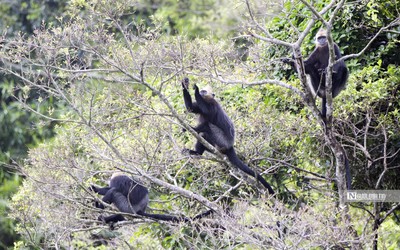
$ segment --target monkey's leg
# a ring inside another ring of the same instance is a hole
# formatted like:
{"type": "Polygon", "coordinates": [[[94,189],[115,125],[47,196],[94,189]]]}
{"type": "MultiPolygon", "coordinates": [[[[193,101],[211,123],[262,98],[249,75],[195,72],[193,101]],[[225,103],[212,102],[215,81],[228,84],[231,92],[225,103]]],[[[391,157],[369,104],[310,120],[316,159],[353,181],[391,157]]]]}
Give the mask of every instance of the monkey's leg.
{"type": "Polygon", "coordinates": [[[347,189],[350,190],[352,189],[351,184],[351,179],[352,179],[351,175],[350,168],[347,156],[345,154],[345,163],[346,173],[347,189]]]}
{"type": "Polygon", "coordinates": [[[206,149],[206,147],[198,141],[197,141],[195,146],[195,150],[186,150],[186,152],[187,152],[191,155],[202,155],[206,149]]]}
{"type": "Polygon", "coordinates": [[[102,199],[103,202],[110,204],[114,201],[114,193],[116,193],[118,192],[114,189],[116,188],[109,188],[109,189],[102,199]]]}
{"type": "MultiPolygon", "coordinates": [[[[126,196],[125,196],[121,193],[116,191],[115,188],[111,188],[102,199],[105,202],[109,204],[113,203],[118,209],[120,211],[126,213],[132,213],[132,209],[130,204],[126,196]]],[[[125,219],[122,215],[118,214],[114,215],[112,215],[107,217],[101,216],[100,215],[99,220],[106,222],[104,223],[115,222],[125,220],[125,219]]]]}
{"type": "Polygon", "coordinates": [[[135,213],[134,209],[133,211],[134,201],[129,201],[127,197],[121,193],[116,191],[113,191],[112,196],[112,203],[117,207],[119,211],[126,213],[135,213]]]}
{"type": "MultiPolygon", "coordinates": [[[[201,142],[197,141],[195,145],[195,150],[191,150],[185,149],[181,152],[184,153],[188,153],[191,155],[202,155],[206,149],[208,152],[208,150],[201,142]]],[[[198,133],[206,140],[206,141],[213,145],[214,145],[208,132],[209,128],[208,126],[203,126],[200,128],[205,130],[206,131],[198,133]]],[[[196,129],[198,129],[197,127],[196,129]]]]}
{"type": "Polygon", "coordinates": [[[96,200],[94,204],[96,208],[103,209],[105,209],[104,205],[98,200],[96,200]]]}

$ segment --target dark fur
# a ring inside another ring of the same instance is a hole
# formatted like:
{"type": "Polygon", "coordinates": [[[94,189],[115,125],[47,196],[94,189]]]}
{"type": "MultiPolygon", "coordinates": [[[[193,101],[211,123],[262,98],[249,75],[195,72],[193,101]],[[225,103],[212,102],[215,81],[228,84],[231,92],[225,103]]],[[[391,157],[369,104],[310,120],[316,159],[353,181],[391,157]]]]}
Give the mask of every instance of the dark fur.
{"type": "MultiPolygon", "coordinates": [[[[118,175],[111,178],[109,186],[101,188],[92,185],[91,189],[95,192],[101,195],[104,195],[102,201],[109,204],[114,204],[120,212],[135,214],[158,220],[178,222],[181,221],[188,222],[189,218],[159,214],[149,214],[145,212],[149,201],[148,192],[147,188],[137,183],[127,176],[125,175],[118,175]]],[[[106,223],[122,221],[126,219],[120,214],[116,214],[105,217],[100,217],[98,218],[106,223]]],[[[193,218],[195,219],[199,219],[212,213],[212,209],[208,211],[193,218]]],[[[104,209],[104,207],[99,201],[94,204],[98,208],[104,209]]]]}
{"type": "MultiPolygon", "coordinates": [[[[194,85],[196,102],[192,102],[192,98],[187,88],[189,84],[189,79],[185,78],[182,83],[184,100],[188,111],[199,115],[199,123],[196,127],[192,128],[203,137],[208,142],[215,147],[222,153],[226,155],[231,163],[249,175],[257,178],[268,190],[270,194],[275,194],[271,187],[260,174],[257,174],[240,160],[235,153],[234,146],[235,132],[233,123],[215,99],[213,94],[202,91],[199,91],[198,85],[194,85]]],[[[195,150],[186,150],[193,155],[202,155],[207,148],[200,142],[198,140],[195,146],[195,150]]]]}
{"type": "MultiPolygon", "coordinates": [[[[326,69],[329,63],[329,48],[326,39],[326,31],[320,31],[317,33],[316,40],[316,48],[305,62],[304,60],[305,73],[309,75],[313,89],[320,98],[322,98],[322,103],[321,114],[323,119],[326,120],[326,69]]],[[[332,80],[332,98],[334,98],[345,88],[349,73],[344,61],[341,61],[333,65],[332,80]]],[[[347,185],[348,189],[351,189],[351,175],[347,155],[345,161],[347,185]]],[[[335,43],[334,46],[335,60],[339,60],[342,56],[338,47],[335,43]]],[[[295,70],[295,65],[293,61],[285,59],[284,62],[289,63],[295,70]]]]}
{"type": "MultiPolygon", "coordinates": [[[[319,44],[319,39],[322,37],[317,34],[316,40],[317,44],[315,49],[304,63],[305,69],[305,73],[309,75],[311,81],[312,87],[315,92],[322,100],[322,106],[321,113],[324,120],[326,117],[326,69],[329,63],[329,50],[328,45],[326,42],[323,45],[319,44]]],[[[333,66],[332,83],[332,97],[334,98],[345,88],[349,73],[344,61],[340,61],[333,66]]],[[[334,51],[336,61],[342,57],[338,46],[334,43],[334,51]]],[[[284,62],[289,63],[295,70],[295,66],[294,62],[286,59],[284,62]]],[[[323,35],[326,36],[325,32],[323,35]]]]}
{"type": "MultiPolygon", "coordinates": [[[[322,107],[321,112],[323,119],[326,119],[326,89],[325,85],[326,79],[326,69],[329,63],[329,50],[327,42],[324,46],[319,46],[318,41],[318,35],[316,38],[317,41],[317,45],[315,49],[309,57],[304,63],[305,69],[305,73],[310,75],[311,82],[314,90],[321,99],[322,97],[322,107]]],[[[346,84],[349,74],[348,70],[344,61],[341,61],[333,65],[332,78],[332,98],[334,98],[345,88],[346,84]]],[[[346,177],[347,181],[347,185],[348,189],[351,189],[351,177],[349,165],[347,158],[347,156],[345,156],[346,177]]],[[[335,60],[339,60],[342,56],[338,47],[336,43],[334,45],[335,60]]]]}
{"type": "MultiPolygon", "coordinates": [[[[326,69],[328,65],[329,61],[329,54],[328,47],[327,45],[323,47],[317,47],[310,56],[304,63],[305,68],[305,72],[310,75],[312,85],[314,90],[321,99],[322,97],[322,109],[321,113],[324,118],[326,117],[326,92],[325,88],[326,74],[326,69]]],[[[333,66],[332,83],[332,97],[335,98],[345,87],[348,77],[348,70],[343,60],[337,63],[333,66]]],[[[336,61],[342,57],[339,50],[338,46],[334,44],[335,57],[336,61]]]]}

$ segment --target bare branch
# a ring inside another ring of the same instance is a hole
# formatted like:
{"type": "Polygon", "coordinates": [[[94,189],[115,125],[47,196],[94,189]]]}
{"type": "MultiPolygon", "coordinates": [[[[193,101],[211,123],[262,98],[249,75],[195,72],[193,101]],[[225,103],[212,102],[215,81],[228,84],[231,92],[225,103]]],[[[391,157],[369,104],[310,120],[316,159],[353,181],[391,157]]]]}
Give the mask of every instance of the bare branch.
{"type": "Polygon", "coordinates": [[[276,85],[286,88],[294,92],[300,96],[302,98],[304,98],[304,94],[300,90],[295,87],[278,80],[266,79],[258,81],[249,82],[240,80],[228,80],[224,79],[221,77],[216,77],[217,80],[223,83],[228,84],[240,84],[249,86],[253,86],[269,84],[276,85]]]}
{"type": "Polygon", "coordinates": [[[381,217],[380,222],[381,223],[386,220],[386,218],[392,214],[394,212],[400,208],[400,203],[399,203],[395,205],[388,211],[387,211],[383,217],[381,217]]]}
{"type": "Polygon", "coordinates": [[[252,21],[254,22],[257,28],[267,35],[267,37],[264,37],[257,34],[251,31],[248,31],[252,37],[254,37],[263,41],[264,41],[285,46],[289,47],[293,46],[291,44],[286,42],[272,37],[270,33],[261,25],[257,22],[253,14],[253,12],[250,5],[249,0],[246,0],[246,5],[250,16],[252,21]]]}
{"type": "MultiPolygon", "coordinates": [[[[311,19],[308,23],[306,27],[302,33],[300,34],[298,39],[294,45],[293,48],[295,50],[300,47],[303,42],[305,38],[309,33],[311,29],[314,25],[315,23],[315,19],[311,19]]],[[[331,9],[334,5],[336,1],[337,0],[333,0],[319,12],[316,11],[315,8],[310,5],[308,5],[308,6],[313,13],[318,13],[318,16],[322,18],[323,13],[324,14],[331,9]]]]}
{"type": "Polygon", "coordinates": [[[321,21],[325,27],[327,24],[327,23],[319,12],[305,0],[300,0],[313,14],[317,20],[321,21]]]}
{"type": "Polygon", "coordinates": [[[375,35],[368,43],[359,53],[353,54],[348,55],[344,56],[338,60],[337,61],[337,62],[359,57],[365,53],[371,45],[379,36],[382,32],[386,31],[390,28],[400,25],[400,18],[397,18],[388,25],[379,29],[379,30],[375,35]]]}

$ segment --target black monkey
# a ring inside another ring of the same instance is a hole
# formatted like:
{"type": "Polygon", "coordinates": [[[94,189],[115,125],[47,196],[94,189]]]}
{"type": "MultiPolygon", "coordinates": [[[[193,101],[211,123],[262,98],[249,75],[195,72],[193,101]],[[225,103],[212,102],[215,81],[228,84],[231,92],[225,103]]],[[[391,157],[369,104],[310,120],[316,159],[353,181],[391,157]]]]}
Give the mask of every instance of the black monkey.
{"type": "MultiPolygon", "coordinates": [[[[304,63],[305,69],[305,73],[310,75],[312,85],[314,90],[321,99],[322,97],[322,107],[321,111],[323,119],[326,119],[326,69],[329,63],[329,50],[327,40],[327,31],[321,28],[317,33],[316,38],[316,47],[309,57],[304,63]]],[[[332,74],[332,98],[334,98],[345,88],[349,73],[344,61],[341,61],[333,65],[332,74]]],[[[351,175],[347,156],[345,154],[345,161],[347,185],[347,189],[351,189],[351,175]]],[[[338,45],[334,44],[335,61],[342,57],[338,45]]]]}
{"type": "MultiPolygon", "coordinates": [[[[325,29],[320,29],[315,37],[316,47],[307,60],[304,61],[305,73],[310,76],[312,87],[314,91],[322,100],[322,106],[321,113],[324,120],[326,119],[326,69],[329,63],[329,50],[327,40],[327,33],[325,29]]],[[[345,88],[349,73],[344,61],[341,61],[333,65],[332,74],[332,97],[334,98],[345,88]]],[[[346,177],[347,181],[347,188],[351,190],[351,175],[347,156],[345,156],[346,177]]],[[[338,45],[334,44],[335,61],[342,57],[338,45]]],[[[294,62],[286,59],[283,62],[291,64],[294,69],[295,67],[294,62]]]]}
{"type": "MultiPolygon", "coordinates": [[[[329,63],[329,50],[327,40],[327,34],[326,30],[322,29],[317,32],[315,40],[316,44],[316,48],[315,49],[304,63],[305,69],[305,73],[309,75],[314,92],[322,99],[322,106],[321,113],[323,118],[326,119],[326,82],[326,69],[329,63]]],[[[345,87],[348,77],[349,73],[344,61],[340,61],[333,66],[332,83],[332,97],[335,98],[345,87]]],[[[339,60],[342,56],[336,43],[334,45],[335,60],[339,60]]],[[[294,69],[295,67],[294,62],[284,58],[284,62],[291,64],[294,69]]]]}
{"type": "MultiPolygon", "coordinates": [[[[189,83],[189,79],[185,78],[182,82],[184,101],[188,111],[199,115],[199,124],[195,127],[193,129],[208,142],[215,147],[222,153],[226,155],[231,163],[249,175],[257,178],[268,190],[270,194],[274,194],[274,192],[270,185],[264,179],[260,174],[257,174],[240,160],[237,156],[233,146],[235,137],[235,132],[233,123],[215,99],[211,89],[208,86],[200,91],[196,84],[194,85],[196,102],[192,102],[191,96],[188,91],[189,83]]],[[[207,148],[200,142],[198,140],[195,146],[195,150],[190,150],[184,149],[192,155],[202,155],[207,148]]]]}
{"type": "MultiPolygon", "coordinates": [[[[91,188],[94,192],[104,196],[102,201],[109,204],[113,203],[121,212],[135,214],[158,220],[178,222],[180,221],[189,222],[188,218],[181,216],[182,217],[159,214],[149,214],[145,212],[149,201],[148,189],[132,180],[130,177],[117,173],[112,176],[108,187],[97,187],[92,185],[91,188]]],[[[105,217],[100,217],[98,218],[106,223],[122,221],[126,219],[120,214],[116,214],[105,217]]],[[[205,212],[193,218],[198,219],[212,213],[212,209],[205,212]]],[[[104,205],[97,201],[94,205],[98,208],[104,209],[104,205]]]]}

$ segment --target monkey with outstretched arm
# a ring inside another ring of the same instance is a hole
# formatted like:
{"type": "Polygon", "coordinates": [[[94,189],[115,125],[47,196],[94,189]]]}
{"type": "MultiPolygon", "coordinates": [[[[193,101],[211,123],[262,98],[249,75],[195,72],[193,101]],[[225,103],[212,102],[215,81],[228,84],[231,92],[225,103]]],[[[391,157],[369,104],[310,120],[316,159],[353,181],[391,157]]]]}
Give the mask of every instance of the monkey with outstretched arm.
{"type": "MultiPolygon", "coordinates": [[[[260,174],[256,173],[245,164],[238,158],[233,146],[235,137],[235,131],[233,123],[215,99],[211,88],[207,87],[201,90],[194,84],[195,94],[195,101],[194,103],[188,90],[189,84],[189,79],[185,78],[182,82],[184,101],[188,111],[199,115],[199,124],[195,127],[193,129],[208,142],[215,147],[220,152],[227,156],[228,160],[234,165],[247,174],[254,177],[263,184],[270,194],[275,194],[272,188],[269,184],[260,174]]],[[[198,140],[195,146],[195,150],[184,150],[192,155],[202,155],[207,148],[200,142],[198,140]]]]}

